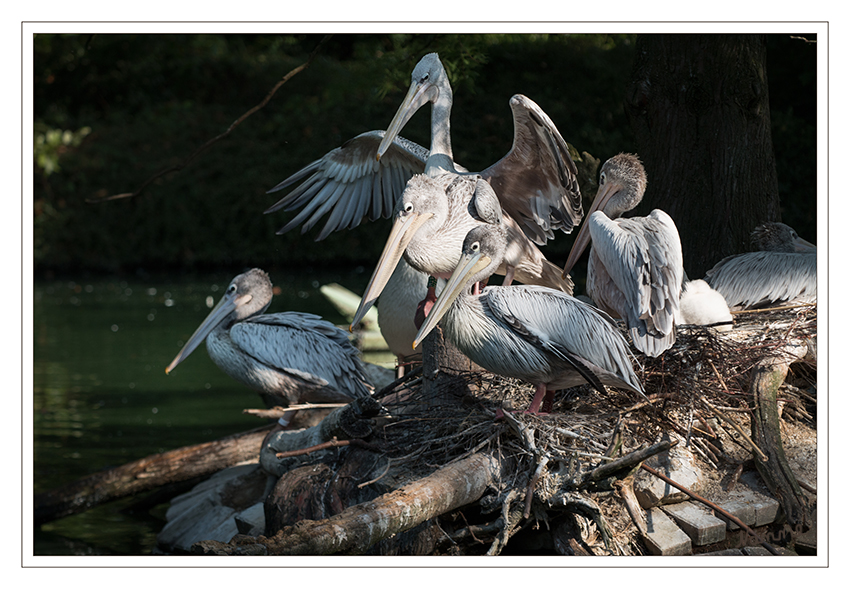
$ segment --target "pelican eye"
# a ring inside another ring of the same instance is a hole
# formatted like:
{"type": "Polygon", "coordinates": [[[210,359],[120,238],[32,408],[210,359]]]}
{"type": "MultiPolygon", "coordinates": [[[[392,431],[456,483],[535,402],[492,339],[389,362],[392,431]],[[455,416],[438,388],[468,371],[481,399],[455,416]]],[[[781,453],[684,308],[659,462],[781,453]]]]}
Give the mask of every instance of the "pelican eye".
{"type": "Polygon", "coordinates": [[[429,78],[430,73],[426,73],[421,77],[420,82],[421,83],[422,83],[426,82],[429,78]]]}
{"type": "Polygon", "coordinates": [[[407,213],[409,213],[413,211],[413,204],[409,202],[404,204],[404,211],[407,213]]]}
{"type": "Polygon", "coordinates": [[[475,252],[479,251],[480,250],[480,246],[479,242],[475,242],[471,244],[471,250],[475,252]]]}
{"type": "Polygon", "coordinates": [[[599,183],[600,185],[604,184],[606,180],[606,176],[605,172],[603,172],[600,174],[600,178],[599,183]]]}
{"type": "Polygon", "coordinates": [[[237,291],[237,287],[235,283],[231,283],[233,284],[230,284],[227,290],[227,294],[232,294],[236,292],[237,291]]]}

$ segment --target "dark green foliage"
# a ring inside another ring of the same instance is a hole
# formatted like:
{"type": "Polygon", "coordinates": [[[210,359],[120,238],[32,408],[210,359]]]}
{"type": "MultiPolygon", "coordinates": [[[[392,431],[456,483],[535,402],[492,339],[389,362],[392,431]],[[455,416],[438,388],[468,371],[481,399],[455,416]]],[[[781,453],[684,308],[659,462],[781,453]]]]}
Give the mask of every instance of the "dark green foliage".
{"type": "MultiPolygon", "coordinates": [[[[517,92],[536,100],[575,147],[602,159],[635,148],[622,105],[631,67],[634,36],[580,35],[336,35],[324,44],[312,65],[285,84],[263,108],[181,170],[158,178],[137,197],[93,205],[85,200],[134,191],[156,172],[177,164],[259,102],[285,74],[303,62],[323,37],[318,35],[41,35],[35,38],[35,129],[73,131],[90,128],[80,143],[57,146],[54,153],[59,169],[50,175],[37,166],[34,198],[36,271],[116,271],[325,265],[362,264],[371,269],[381,250],[389,222],[366,223],[356,230],[339,232],[315,244],[316,228],[302,236],[296,230],[280,237],[274,234],[293,214],[261,214],[284,193],[266,195],[265,191],[313,160],[361,132],[386,127],[407,90],[413,66],[424,53],[438,51],[447,69],[455,92],[452,132],[456,160],[470,169],[482,169],[507,153],[513,139],[509,100],[517,92]]],[[[770,75],[770,88],[785,221],[794,226],[797,215],[813,214],[814,169],[801,164],[799,149],[814,150],[813,116],[814,82],[813,49],[785,41],[769,46],[783,57],[769,56],[769,65],[789,63],[786,53],[795,56],[794,77],[770,75]],[[790,136],[796,142],[790,151],[778,149],[790,136]],[[790,92],[779,87],[786,82],[795,86],[790,92]]],[[[429,113],[424,108],[405,128],[403,135],[427,146],[429,113]]],[[[546,249],[548,257],[562,262],[573,238],[564,236],[546,249]]],[[[800,233],[813,241],[815,234],[799,226],[800,233]]]]}

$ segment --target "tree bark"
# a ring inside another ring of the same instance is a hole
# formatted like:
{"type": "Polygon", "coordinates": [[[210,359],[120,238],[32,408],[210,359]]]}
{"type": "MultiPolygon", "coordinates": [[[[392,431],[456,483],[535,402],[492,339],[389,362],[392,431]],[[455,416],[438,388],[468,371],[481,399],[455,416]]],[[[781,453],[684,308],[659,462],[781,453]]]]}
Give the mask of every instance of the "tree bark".
{"type": "Polygon", "coordinates": [[[341,553],[354,554],[362,553],[381,540],[414,527],[430,519],[478,500],[490,486],[501,477],[506,465],[493,453],[479,453],[442,468],[431,475],[368,502],[355,505],[332,517],[319,521],[305,520],[283,529],[271,538],[236,537],[228,544],[212,541],[199,542],[192,547],[195,553],[213,555],[238,555],[251,554],[294,555],[307,554],[324,555],[341,553]]]}
{"type": "Polygon", "coordinates": [[[666,211],[676,223],[681,237],[685,269],[691,278],[698,278],[725,256],[749,250],[749,234],[760,222],[780,220],[777,175],[771,135],[766,66],[766,39],[759,35],[640,35],[637,40],[635,65],[624,106],[636,136],[638,151],[647,171],[648,184],[644,199],[634,213],[643,216],[656,207],[666,211]]]}
{"type": "Polygon", "coordinates": [[[233,435],[214,441],[182,448],[146,457],[130,463],[94,474],[54,490],[38,494],[34,497],[34,520],[36,526],[64,517],[85,511],[98,505],[158,488],[164,485],[211,475],[227,467],[258,457],[262,440],[272,426],[267,426],[250,431],[233,435]]]}

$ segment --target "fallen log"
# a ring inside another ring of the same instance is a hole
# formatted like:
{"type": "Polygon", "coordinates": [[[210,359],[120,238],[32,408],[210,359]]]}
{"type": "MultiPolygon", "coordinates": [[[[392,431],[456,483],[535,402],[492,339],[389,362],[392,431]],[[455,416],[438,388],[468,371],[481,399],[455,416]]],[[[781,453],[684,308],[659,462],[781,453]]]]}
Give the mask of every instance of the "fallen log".
{"type": "Polygon", "coordinates": [[[37,494],[34,498],[34,521],[36,526],[85,511],[95,506],[155,489],[165,485],[211,475],[227,467],[246,461],[258,458],[262,441],[272,426],[265,426],[250,431],[233,435],[210,442],[180,448],[159,454],[155,454],[127,464],[93,474],[54,490],[37,494]]]}
{"type": "Polygon", "coordinates": [[[502,478],[503,473],[509,466],[492,452],[473,454],[473,455],[448,465],[428,476],[368,502],[355,505],[332,517],[319,521],[305,520],[281,530],[272,538],[237,536],[228,544],[212,541],[197,542],[193,547],[193,553],[209,555],[243,555],[247,554],[298,555],[361,554],[378,542],[393,535],[410,529],[430,519],[478,500],[486,490],[502,478]]]}

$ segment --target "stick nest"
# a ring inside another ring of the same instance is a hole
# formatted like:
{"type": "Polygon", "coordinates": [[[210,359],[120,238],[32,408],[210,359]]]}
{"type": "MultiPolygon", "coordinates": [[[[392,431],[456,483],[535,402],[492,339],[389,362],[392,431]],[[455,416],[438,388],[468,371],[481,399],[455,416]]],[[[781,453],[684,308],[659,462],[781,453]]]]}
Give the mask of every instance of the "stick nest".
{"type": "MultiPolygon", "coordinates": [[[[415,376],[378,395],[393,418],[372,437],[395,465],[409,469],[411,476],[422,476],[449,463],[479,451],[496,449],[506,459],[514,460],[513,480],[501,482],[501,495],[536,484],[535,495],[545,490],[555,472],[561,491],[597,491],[604,488],[589,480],[588,473],[614,459],[645,447],[672,433],[707,463],[715,467],[729,455],[716,449],[718,428],[740,446],[746,456],[750,451],[736,433],[719,419],[718,412],[747,425],[750,407],[749,374],[752,367],[767,356],[778,356],[791,341],[816,347],[817,308],[808,306],[737,314],[733,331],[723,332],[700,326],[679,326],[676,344],[656,359],[635,354],[634,367],[644,386],[648,398],[609,387],[605,396],[588,385],[557,391],[552,414],[533,415],[517,412],[505,419],[495,420],[497,409],[525,409],[535,390],[529,383],[484,372],[459,372],[439,381],[426,395],[421,376],[415,376]],[[538,481],[541,461],[547,468],[538,481]]],[[[787,415],[806,422],[813,427],[816,403],[816,363],[795,363],[782,390],[787,415]]],[[[613,527],[624,534],[614,543],[616,553],[630,553],[635,539],[624,532],[629,525],[615,522],[613,527]]],[[[611,495],[596,495],[607,518],[612,517],[611,495]]]]}

